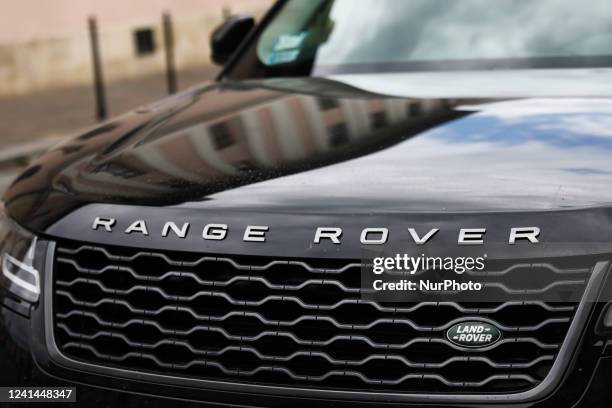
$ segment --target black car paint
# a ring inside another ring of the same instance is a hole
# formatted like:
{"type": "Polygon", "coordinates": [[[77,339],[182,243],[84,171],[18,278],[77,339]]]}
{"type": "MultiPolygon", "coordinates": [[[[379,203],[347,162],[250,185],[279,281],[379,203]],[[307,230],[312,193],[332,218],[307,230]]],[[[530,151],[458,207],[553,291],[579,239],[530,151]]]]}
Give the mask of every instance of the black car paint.
{"type": "MultiPolygon", "coordinates": [[[[57,147],[33,163],[4,194],[7,213],[20,224],[38,234],[113,243],[130,223],[141,218],[149,224],[151,234],[123,236],[127,246],[163,248],[169,242],[181,249],[230,253],[261,254],[283,247],[287,256],[359,256],[359,230],[368,227],[388,227],[393,244],[410,245],[406,227],[441,228],[441,233],[429,246],[447,249],[460,228],[487,227],[487,243],[505,244],[511,226],[541,226],[543,245],[556,245],[551,255],[605,253],[612,241],[611,214],[612,190],[605,187],[612,181],[611,140],[604,127],[612,121],[612,101],[586,99],[485,101],[457,100],[405,100],[344,89],[341,96],[317,95],[321,88],[333,89],[339,85],[308,79],[300,81],[300,93],[268,89],[266,81],[247,85],[218,84],[191,91],[128,114],[57,147]],[[196,230],[208,223],[228,223],[228,239],[218,242],[204,241],[196,232],[181,240],[173,236],[162,239],[160,230],[165,221],[191,222],[196,230]],[[342,245],[312,245],[316,227],[343,226],[342,245]],[[270,226],[266,245],[241,241],[244,226],[254,223],[270,226]],[[96,216],[117,218],[115,233],[90,228],[96,216]]],[[[542,246],[518,245],[513,256],[528,256],[543,251],[542,246]]]]}
{"type": "Polygon", "coordinates": [[[171,98],[156,106],[140,109],[107,123],[51,150],[25,170],[3,196],[8,214],[23,226],[40,233],[77,208],[93,203],[176,207],[196,214],[210,210],[231,210],[299,214],[437,213],[558,211],[607,206],[612,202],[612,191],[607,187],[612,178],[612,163],[608,159],[612,144],[606,125],[612,124],[612,101],[603,99],[519,100],[492,102],[461,100],[403,100],[355,92],[355,97],[324,97],[269,90],[252,83],[249,87],[218,84],[171,98]],[[268,119],[253,121],[253,116],[269,114],[270,109],[278,112],[271,127],[294,126],[291,132],[275,129],[272,136],[261,128],[268,119]],[[372,108],[355,121],[354,113],[367,104],[384,108],[372,108]],[[327,129],[318,129],[327,115],[335,115],[327,129]],[[396,112],[397,119],[386,118],[393,109],[406,109],[410,113],[396,112]],[[253,135],[271,140],[250,140],[253,135]],[[391,103],[396,106],[385,110],[384,105],[391,103]],[[496,171],[487,171],[494,164],[496,171]]]}
{"type": "MultiPolygon", "coordinates": [[[[484,247],[493,257],[527,258],[531,256],[608,255],[612,238],[612,191],[606,188],[612,177],[612,161],[606,160],[612,146],[604,124],[612,122],[612,101],[583,99],[486,101],[478,100],[401,100],[344,88],[341,93],[329,93],[342,85],[306,79],[299,82],[299,91],[272,89],[266,81],[243,83],[217,83],[193,90],[119,117],[51,150],[26,169],[3,196],[8,214],[19,223],[44,238],[60,237],[141,247],[184,249],[220,253],[351,258],[360,257],[359,230],[373,226],[390,227],[392,244],[411,248],[404,229],[438,227],[443,230],[429,246],[431,251],[448,251],[460,227],[487,227],[487,241],[484,247]],[[192,222],[195,228],[208,222],[226,222],[231,228],[226,241],[209,243],[196,236],[184,240],[160,238],[163,221],[192,222]],[[537,225],[543,229],[541,245],[520,244],[510,248],[506,245],[509,226],[537,225]],[[342,245],[311,245],[315,227],[333,225],[345,228],[342,245]],[[242,242],[240,230],[254,221],[271,227],[266,244],[242,242]],[[152,232],[149,236],[124,235],[120,230],[136,219],[146,219],[152,232]],[[117,232],[94,231],[91,227],[94,216],[112,216],[118,219],[117,232]],[[299,138],[287,131],[297,121],[299,138]],[[195,151],[197,164],[185,162],[195,151]],[[209,146],[198,152],[192,144],[209,146]],[[329,126],[317,129],[326,120],[329,126]],[[535,147],[538,155],[528,154],[535,147]]],[[[563,389],[549,401],[533,401],[534,406],[559,406],[560,401],[577,401],[585,389],[595,367],[599,355],[610,354],[594,330],[601,305],[596,307],[587,328],[580,353],[573,359],[574,370],[565,377],[563,389]]],[[[11,332],[33,333],[25,346],[44,356],[44,327],[28,327],[29,321],[9,311],[11,332]]],[[[231,401],[225,393],[160,387],[153,393],[220,402],[231,401]]],[[[52,361],[37,361],[44,370],[73,381],[100,384],[100,378],[55,366],[52,361]]],[[[284,404],[286,400],[235,394],[231,400],[245,404],[284,404]]],[[[117,383],[113,387],[151,393],[147,383],[117,383]]],[[[592,386],[610,376],[597,370],[592,386]]],[[[598,370],[610,370],[609,358],[600,360],[598,370]]],[[[31,309],[34,317],[42,311],[40,305],[31,309]]]]}

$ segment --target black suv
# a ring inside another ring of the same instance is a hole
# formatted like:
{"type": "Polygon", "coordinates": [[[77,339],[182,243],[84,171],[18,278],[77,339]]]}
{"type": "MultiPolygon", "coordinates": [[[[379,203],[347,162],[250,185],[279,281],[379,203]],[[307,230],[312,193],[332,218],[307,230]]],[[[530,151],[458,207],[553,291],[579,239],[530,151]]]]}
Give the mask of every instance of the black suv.
{"type": "MultiPolygon", "coordinates": [[[[211,35],[212,60],[225,65],[218,79],[107,121],[56,147],[31,164],[6,190],[0,227],[2,273],[0,277],[2,386],[79,385],[80,402],[99,387],[161,397],[240,406],[413,406],[612,407],[612,311],[608,306],[612,295],[612,14],[607,0],[452,0],[289,0],[276,3],[257,26],[249,16],[231,17],[211,35]]],[[[105,403],[124,394],[104,391],[87,403],[105,403]]]]}

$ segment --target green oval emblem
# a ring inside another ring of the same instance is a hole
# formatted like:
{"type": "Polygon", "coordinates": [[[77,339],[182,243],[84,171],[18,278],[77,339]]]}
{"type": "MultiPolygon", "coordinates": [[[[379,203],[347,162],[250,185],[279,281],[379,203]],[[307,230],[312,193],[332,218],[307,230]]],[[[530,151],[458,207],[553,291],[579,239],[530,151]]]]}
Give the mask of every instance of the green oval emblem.
{"type": "Polygon", "coordinates": [[[469,348],[484,348],[493,345],[501,339],[502,335],[501,331],[493,325],[482,321],[466,321],[455,324],[446,331],[446,336],[449,341],[457,346],[469,348]]]}

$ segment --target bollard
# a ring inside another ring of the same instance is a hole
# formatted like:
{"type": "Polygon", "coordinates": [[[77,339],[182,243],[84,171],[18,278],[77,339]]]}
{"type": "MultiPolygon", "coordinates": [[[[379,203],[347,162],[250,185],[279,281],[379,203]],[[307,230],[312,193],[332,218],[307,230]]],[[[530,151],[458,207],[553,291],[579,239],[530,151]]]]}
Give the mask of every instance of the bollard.
{"type": "Polygon", "coordinates": [[[166,75],[168,94],[174,94],[177,90],[177,81],[174,54],[174,41],[172,21],[169,12],[164,12],[162,16],[164,41],[164,45],[166,58],[166,75]]]}
{"type": "Polygon", "coordinates": [[[106,119],[107,115],[106,99],[105,94],[101,62],[99,44],[97,22],[94,16],[88,17],[88,26],[89,30],[92,56],[95,101],[96,109],[96,116],[99,121],[106,119]]]}

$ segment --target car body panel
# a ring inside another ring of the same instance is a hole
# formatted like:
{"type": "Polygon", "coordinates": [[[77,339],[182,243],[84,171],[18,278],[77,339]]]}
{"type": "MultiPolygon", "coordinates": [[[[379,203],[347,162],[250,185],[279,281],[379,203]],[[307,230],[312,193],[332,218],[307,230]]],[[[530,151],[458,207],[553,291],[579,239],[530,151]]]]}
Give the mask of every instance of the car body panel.
{"type": "Polygon", "coordinates": [[[175,96],[105,123],[51,150],[29,166],[3,196],[9,215],[25,227],[41,232],[77,208],[94,203],[172,207],[194,212],[232,210],[300,214],[452,213],[510,211],[552,211],[605,206],[612,202],[612,191],[607,187],[612,179],[612,140],[609,128],[612,123],[612,99],[554,99],[492,100],[417,99],[391,98],[350,89],[335,97],[319,92],[322,83],[303,81],[297,91],[272,89],[264,83],[210,85],[175,96]]]}

